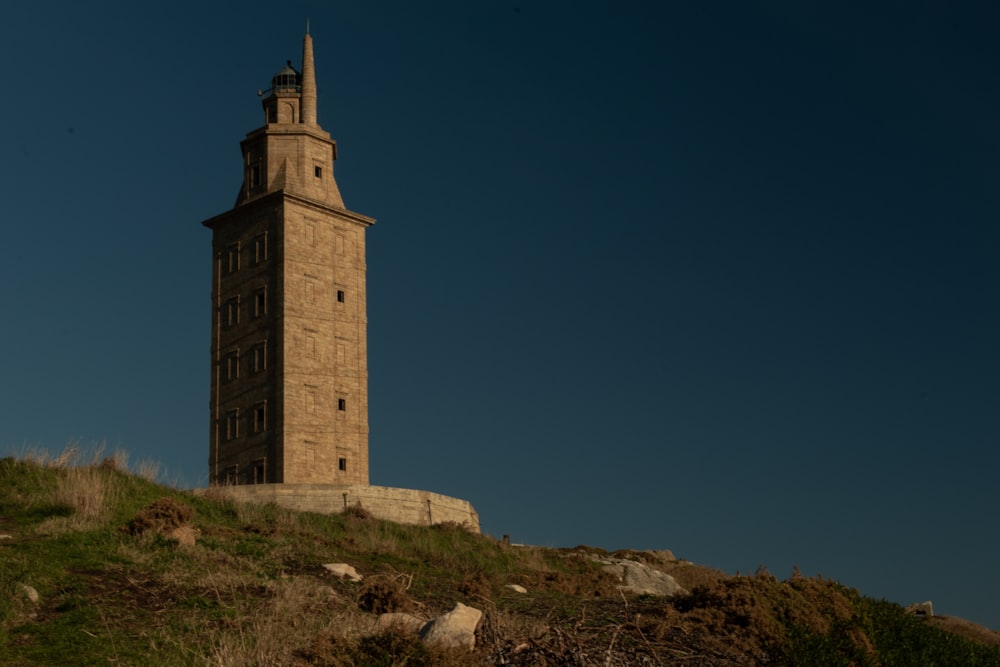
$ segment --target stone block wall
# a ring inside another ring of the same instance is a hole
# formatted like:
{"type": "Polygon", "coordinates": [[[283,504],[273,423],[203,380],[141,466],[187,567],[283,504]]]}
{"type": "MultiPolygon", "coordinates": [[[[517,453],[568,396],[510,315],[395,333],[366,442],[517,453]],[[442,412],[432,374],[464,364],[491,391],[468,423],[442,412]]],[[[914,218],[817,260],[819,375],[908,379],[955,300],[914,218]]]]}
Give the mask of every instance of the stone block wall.
{"type": "Polygon", "coordinates": [[[478,533],[480,529],[478,513],[468,501],[422,490],[364,485],[308,484],[259,484],[215,487],[237,502],[271,503],[297,510],[331,514],[343,512],[346,507],[359,505],[377,518],[412,525],[429,525],[451,522],[461,524],[478,533]]]}

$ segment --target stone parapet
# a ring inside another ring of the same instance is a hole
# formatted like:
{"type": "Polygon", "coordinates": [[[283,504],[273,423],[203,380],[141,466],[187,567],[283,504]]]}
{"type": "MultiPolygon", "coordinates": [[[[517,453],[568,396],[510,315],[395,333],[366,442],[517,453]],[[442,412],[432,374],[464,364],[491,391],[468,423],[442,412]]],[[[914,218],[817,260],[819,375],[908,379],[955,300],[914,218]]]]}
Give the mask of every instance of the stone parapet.
{"type": "MultiPolygon", "coordinates": [[[[469,501],[421,490],[365,485],[306,484],[258,484],[214,487],[219,492],[238,502],[270,503],[296,510],[328,514],[341,513],[348,507],[358,505],[377,518],[412,525],[430,525],[451,522],[461,524],[478,533],[480,529],[478,514],[469,501]]],[[[204,488],[196,493],[205,493],[204,488]]]]}

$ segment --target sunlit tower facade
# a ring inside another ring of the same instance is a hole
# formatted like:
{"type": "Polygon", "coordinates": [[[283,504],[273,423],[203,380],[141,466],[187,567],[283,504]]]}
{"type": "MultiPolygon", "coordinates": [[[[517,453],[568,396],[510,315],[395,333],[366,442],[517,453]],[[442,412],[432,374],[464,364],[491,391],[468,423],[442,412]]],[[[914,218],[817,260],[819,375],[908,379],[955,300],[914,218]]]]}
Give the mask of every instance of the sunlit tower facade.
{"type": "Polygon", "coordinates": [[[262,93],[264,124],[242,140],[243,179],[234,209],[202,222],[213,234],[209,481],[215,484],[369,484],[368,399],[365,233],[375,220],[346,209],[334,177],[337,143],[317,124],[317,97],[312,38],[305,35],[301,72],[288,65],[273,77],[271,89],[262,93]]]}

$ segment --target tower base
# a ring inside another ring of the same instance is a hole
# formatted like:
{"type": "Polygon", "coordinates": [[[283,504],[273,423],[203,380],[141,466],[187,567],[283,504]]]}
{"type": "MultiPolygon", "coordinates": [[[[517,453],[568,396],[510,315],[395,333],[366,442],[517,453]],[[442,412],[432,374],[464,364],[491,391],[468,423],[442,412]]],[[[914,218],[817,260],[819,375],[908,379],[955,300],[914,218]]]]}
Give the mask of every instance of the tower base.
{"type": "MultiPolygon", "coordinates": [[[[431,525],[451,522],[459,524],[476,533],[480,532],[478,513],[468,501],[421,490],[365,485],[306,484],[258,484],[213,487],[213,492],[218,492],[237,502],[270,503],[296,510],[328,514],[340,513],[350,506],[360,506],[376,518],[412,525],[431,525]]],[[[197,493],[206,493],[204,488],[197,493]]]]}

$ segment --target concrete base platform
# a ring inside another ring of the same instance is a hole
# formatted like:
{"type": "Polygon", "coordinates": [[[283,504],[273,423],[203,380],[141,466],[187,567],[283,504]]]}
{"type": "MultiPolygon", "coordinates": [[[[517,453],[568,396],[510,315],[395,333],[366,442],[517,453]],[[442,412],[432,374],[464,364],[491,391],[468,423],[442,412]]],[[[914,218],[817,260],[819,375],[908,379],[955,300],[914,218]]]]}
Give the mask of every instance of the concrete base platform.
{"type": "Polygon", "coordinates": [[[472,505],[467,501],[427,491],[378,486],[320,484],[260,484],[215,487],[215,491],[221,492],[238,502],[271,503],[297,510],[331,514],[343,512],[345,508],[355,505],[359,505],[377,518],[412,525],[430,525],[451,522],[463,525],[476,533],[480,532],[479,517],[472,505]]]}

